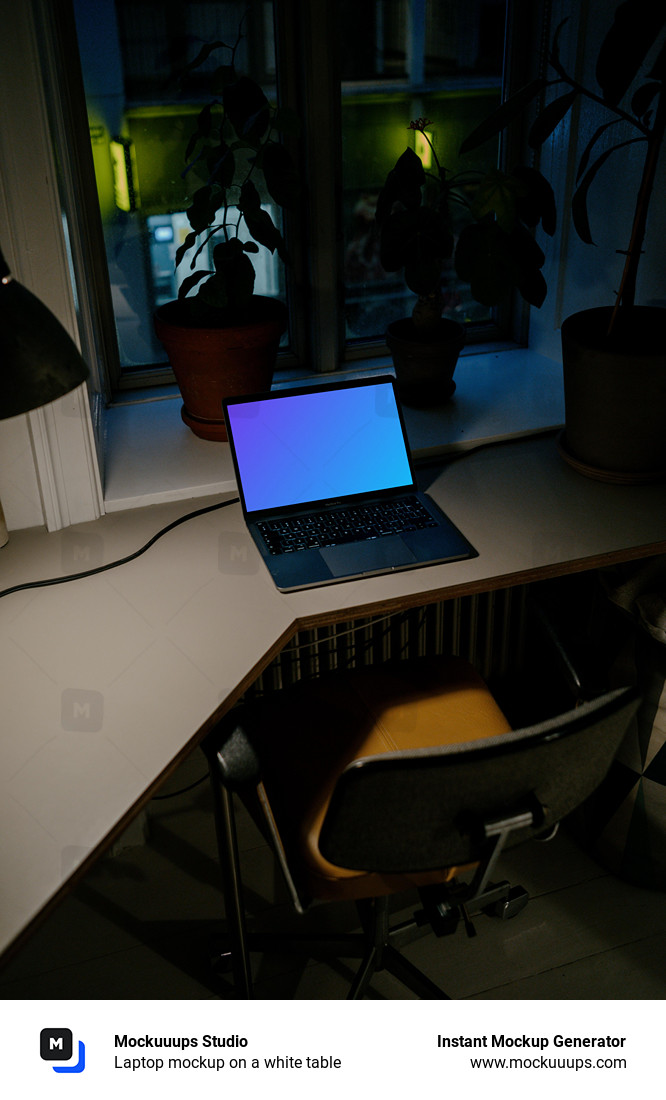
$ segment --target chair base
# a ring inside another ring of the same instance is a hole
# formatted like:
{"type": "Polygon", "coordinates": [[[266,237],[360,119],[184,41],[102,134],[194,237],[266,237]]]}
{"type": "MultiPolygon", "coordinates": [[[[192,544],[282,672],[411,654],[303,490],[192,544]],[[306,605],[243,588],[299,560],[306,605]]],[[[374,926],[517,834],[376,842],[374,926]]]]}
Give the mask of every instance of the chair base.
{"type": "MultiPolygon", "coordinates": [[[[336,934],[244,932],[245,962],[242,971],[247,980],[239,982],[236,976],[237,997],[252,1000],[249,954],[255,952],[278,952],[322,959],[338,958],[361,959],[360,963],[346,999],[363,999],[375,974],[386,970],[421,999],[450,999],[449,995],[406,958],[397,947],[431,932],[439,937],[453,934],[462,922],[469,938],[477,935],[471,917],[482,914],[502,919],[512,919],[526,906],[529,896],[523,888],[504,881],[497,884],[489,884],[485,891],[467,902],[463,900],[465,889],[456,890],[456,886],[420,888],[419,893],[423,906],[412,918],[394,926],[389,926],[389,899],[384,897],[356,902],[364,930],[360,932],[336,934]]],[[[229,950],[218,954],[228,970],[233,966],[233,953],[229,950]]]]}
{"type": "MultiPolygon", "coordinates": [[[[420,927],[415,920],[409,920],[393,927],[389,926],[389,898],[379,898],[357,903],[364,931],[338,934],[288,933],[266,933],[246,931],[244,941],[246,956],[255,952],[277,952],[324,959],[336,958],[361,960],[346,999],[363,999],[374,976],[383,970],[390,973],[421,999],[449,999],[447,994],[404,956],[395,945],[417,939],[429,929],[420,927]]],[[[252,999],[253,993],[248,964],[241,969],[247,976],[246,982],[239,982],[237,972],[235,982],[237,996],[241,999],[252,999]]],[[[217,952],[217,962],[225,969],[239,970],[234,959],[233,948],[217,952]]]]}

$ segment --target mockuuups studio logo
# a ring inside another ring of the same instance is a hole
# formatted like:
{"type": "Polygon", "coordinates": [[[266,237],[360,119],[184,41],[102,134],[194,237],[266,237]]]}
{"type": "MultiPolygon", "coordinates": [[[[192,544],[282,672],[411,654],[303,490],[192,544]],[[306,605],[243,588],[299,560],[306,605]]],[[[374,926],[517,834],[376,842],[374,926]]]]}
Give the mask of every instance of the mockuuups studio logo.
{"type": "Polygon", "coordinates": [[[226,574],[246,575],[257,573],[259,565],[259,559],[254,548],[254,544],[248,532],[222,532],[219,537],[218,548],[219,552],[218,559],[219,571],[226,574]]]}
{"type": "Polygon", "coordinates": [[[397,416],[395,399],[393,390],[391,386],[388,384],[377,387],[374,395],[375,403],[375,412],[378,417],[393,418],[397,416]]]}
{"type": "Polygon", "coordinates": [[[104,697],[99,691],[80,689],[64,689],[61,695],[61,725],[65,731],[93,733],[99,732],[103,727],[104,697]]]}
{"type": "Polygon", "coordinates": [[[62,568],[65,573],[72,573],[83,572],[97,568],[103,564],[104,556],[104,541],[101,535],[67,529],[60,534],[62,568]]]}
{"type": "MultiPolygon", "coordinates": [[[[44,1028],[40,1033],[40,1054],[42,1059],[49,1062],[66,1063],[71,1063],[73,1054],[73,1039],[72,1030],[65,1028],[44,1028]]],[[[78,1045],[77,1060],[75,1064],[63,1064],[53,1065],[52,1069],[58,1073],[81,1073],[85,1067],[85,1047],[83,1042],[79,1040],[78,1045]]]]}

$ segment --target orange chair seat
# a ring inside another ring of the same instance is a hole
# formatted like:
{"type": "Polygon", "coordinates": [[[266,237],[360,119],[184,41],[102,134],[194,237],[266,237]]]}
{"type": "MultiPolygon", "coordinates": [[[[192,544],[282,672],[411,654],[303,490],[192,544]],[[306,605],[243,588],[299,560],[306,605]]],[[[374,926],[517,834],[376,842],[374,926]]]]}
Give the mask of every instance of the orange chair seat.
{"type": "Polygon", "coordinates": [[[463,660],[456,658],[436,658],[415,662],[356,670],[301,684],[271,700],[264,727],[260,731],[261,753],[265,766],[261,795],[265,811],[287,852],[289,865],[299,862],[301,884],[312,897],[329,900],[355,899],[397,893],[412,886],[452,880],[459,868],[397,875],[338,867],[326,860],[319,850],[320,832],[338,776],[354,760],[375,754],[477,740],[508,732],[512,729],[480,676],[463,660]]]}

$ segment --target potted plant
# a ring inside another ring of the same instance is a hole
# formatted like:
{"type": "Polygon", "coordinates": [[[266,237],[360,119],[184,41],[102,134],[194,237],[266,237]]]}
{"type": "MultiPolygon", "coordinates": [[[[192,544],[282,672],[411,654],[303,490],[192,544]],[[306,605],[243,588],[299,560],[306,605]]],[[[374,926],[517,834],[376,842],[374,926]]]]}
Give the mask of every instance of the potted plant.
{"type": "Polygon", "coordinates": [[[615,302],[567,316],[561,327],[565,405],[565,429],[559,443],[563,456],[579,471],[602,480],[630,483],[652,480],[666,476],[666,309],[636,304],[637,275],[648,232],[648,216],[666,125],[666,15],[663,6],[644,0],[627,0],[616,7],[613,22],[601,42],[596,61],[597,88],[586,87],[568,73],[561,60],[559,44],[565,20],[556,30],[548,59],[552,75],[534,81],[510,98],[464,141],[461,151],[468,151],[499,133],[538,98],[546,103],[538,110],[528,136],[530,146],[538,150],[576,106],[591,111],[589,138],[579,161],[571,205],[572,222],[580,239],[592,244],[590,209],[606,164],[617,165],[618,154],[641,142],[645,153],[633,204],[633,215],[626,245],[617,251],[625,256],[615,302]],[[554,99],[544,95],[551,89],[558,90],[554,99]]]}
{"type": "Polygon", "coordinates": [[[441,164],[427,128],[431,122],[420,117],[409,124],[409,129],[420,132],[432,151],[433,170],[426,172],[418,155],[409,146],[391,169],[377,200],[376,216],[380,245],[380,262],[386,271],[404,271],[406,285],[417,297],[411,316],[389,323],[386,340],[393,358],[399,392],[404,403],[420,405],[444,401],[454,392],[453,372],[465,339],[465,330],[459,322],[441,316],[445,302],[441,281],[452,263],[460,279],[470,284],[472,296],[481,304],[492,307],[514,288],[532,305],[541,306],[547,289],[541,271],[545,258],[530,232],[540,222],[550,235],[555,229],[554,198],[549,184],[536,169],[519,167],[508,174],[497,169],[484,173],[476,170],[451,173],[441,164]]]}
{"type": "Polygon", "coordinates": [[[220,403],[224,397],[270,389],[280,338],[286,327],[286,307],[279,300],[254,293],[255,272],[251,258],[262,244],[285,261],[286,253],[283,236],[265,206],[270,200],[284,208],[295,206],[299,191],[298,173],[288,149],[279,139],[281,132],[294,130],[294,120],[288,113],[272,107],[258,83],[235,70],[234,59],[241,32],[233,48],[220,41],[206,45],[183,72],[200,68],[216,50],[229,51],[231,58],[211,75],[211,99],[201,110],[185,151],[183,175],[198,180],[187,213],[190,230],[176,254],[176,267],[187,261],[193,273],[182,282],[177,299],[158,308],[154,320],[157,334],[166,349],[184,400],[181,417],[198,437],[214,440],[227,439],[220,403]],[[212,249],[213,268],[195,269],[200,257],[212,249]]]}

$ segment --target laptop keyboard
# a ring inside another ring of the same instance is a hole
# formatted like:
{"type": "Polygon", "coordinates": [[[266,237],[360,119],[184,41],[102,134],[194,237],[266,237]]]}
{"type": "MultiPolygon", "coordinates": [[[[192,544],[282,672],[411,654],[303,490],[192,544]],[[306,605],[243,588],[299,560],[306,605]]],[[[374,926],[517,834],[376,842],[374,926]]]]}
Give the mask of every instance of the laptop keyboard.
{"type": "Polygon", "coordinates": [[[364,541],[438,525],[417,497],[407,497],[394,501],[387,501],[369,505],[361,505],[304,516],[258,522],[257,526],[271,554],[279,554],[308,549],[328,547],[356,541],[364,541]]]}

